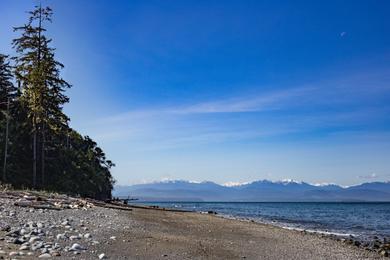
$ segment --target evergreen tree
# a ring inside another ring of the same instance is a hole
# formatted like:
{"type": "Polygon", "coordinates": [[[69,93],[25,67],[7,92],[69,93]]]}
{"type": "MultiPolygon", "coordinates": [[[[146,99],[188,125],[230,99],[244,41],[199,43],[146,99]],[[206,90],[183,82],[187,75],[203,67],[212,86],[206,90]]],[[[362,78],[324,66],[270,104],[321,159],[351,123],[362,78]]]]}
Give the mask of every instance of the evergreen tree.
{"type": "MultiPolygon", "coordinates": [[[[21,27],[16,27],[14,31],[22,31],[22,36],[13,41],[14,47],[18,55],[15,59],[16,63],[16,74],[17,80],[21,82],[22,89],[21,102],[25,104],[28,110],[28,116],[31,121],[32,126],[33,146],[33,186],[37,188],[37,168],[41,168],[41,186],[44,186],[45,169],[46,139],[48,131],[54,134],[59,134],[67,130],[69,118],[62,111],[63,104],[68,102],[68,98],[64,94],[65,89],[71,86],[60,77],[60,70],[64,67],[61,63],[55,60],[54,53],[54,48],[49,47],[50,39],[45,36],[44,22],[51,22],[52,11],[49,7],[43,8],[37,6],[34,11],[30,12],[29,23],[21,27]]],[[[53,140],[50,141],[53,145],[53,140]]]]}
{"type": "Polygon", "coordinates": [[[0,120],[1,124],[0,130],[0,134],[2,142],[0,148],[3,169],[2,174],[2,180],[5,182],[7,179],[7,162],[9,150],[9,123],[11,116],[11,102],[12,104],[16,94],[16,89],[12,82],[13,77],[12,73],[12,69],[10,65],[6,55],[0,54],[0,120]]]}

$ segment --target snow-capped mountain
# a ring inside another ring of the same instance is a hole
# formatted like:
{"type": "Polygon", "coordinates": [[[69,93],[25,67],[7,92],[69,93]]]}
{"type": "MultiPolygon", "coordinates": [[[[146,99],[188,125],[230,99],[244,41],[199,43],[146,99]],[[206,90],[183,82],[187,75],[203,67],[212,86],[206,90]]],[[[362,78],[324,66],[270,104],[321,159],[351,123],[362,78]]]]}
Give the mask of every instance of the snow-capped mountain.
{"type": "Polygon", "coordinates": [[[199,183],[184,181],[168,181],[134,185],[130,186],[116,186],[113,194],[114,196],[125,197],[130,196],[141,200],[168,201],[255,201],[259,202],[274,201],[370,201],[390,201],[390,182],[382,182],[364,183],[359,185],[348,187],[342,187],[335,184],[317,185],[289,180],[277,181],[261,180],[259,181],[237,185],[221,185],[211,182],[203,182],[199,183]]]}

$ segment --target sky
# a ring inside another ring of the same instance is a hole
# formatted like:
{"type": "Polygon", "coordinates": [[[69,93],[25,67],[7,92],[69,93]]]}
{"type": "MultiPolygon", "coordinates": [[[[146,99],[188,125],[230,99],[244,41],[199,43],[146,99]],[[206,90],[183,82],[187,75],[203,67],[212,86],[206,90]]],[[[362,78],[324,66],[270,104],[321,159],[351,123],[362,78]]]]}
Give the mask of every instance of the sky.
{"type": "MultiPolygon", "coordinates": [[[[385,0],[346,1],[133,1],[42,0],[42,5],[50,5],[54,12],[53,23],[46,26],[58,59],[66,66],[61,75],[74,86],[67,93],[71,99],[64,109],[70,117],[72,127],[96,140],[116,166],[112,172],[118,184],[126,185],[171,179],[225,183],[237,183],[265,179],[273,180],[292,179],[314,183],[335,183],[347,186],[367,181],[390,181],[390,14],[390,2],[385,0]]],[[[11,28],[27,22],[27,13],[39,1],[21,0],[1,0],[0,5],[0,52],[12,55],[11,40],[17,36],[11,28]]]]}

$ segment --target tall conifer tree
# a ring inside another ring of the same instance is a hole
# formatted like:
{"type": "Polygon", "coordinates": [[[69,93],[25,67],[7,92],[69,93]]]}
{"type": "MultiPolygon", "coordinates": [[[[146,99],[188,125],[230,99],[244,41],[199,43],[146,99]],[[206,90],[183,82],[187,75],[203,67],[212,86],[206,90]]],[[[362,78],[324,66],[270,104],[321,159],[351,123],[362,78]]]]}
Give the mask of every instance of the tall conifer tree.
{"type": "Polygon", "coordinates": [[[20,101],[26,105],[28,112],[28,116],[31,121],[32,127],[33,167],[33,186],[37,188],[37,169],[39,164],[41,171],[41,185],[44,186],[46,133],[50,131],[57,135],[62,131],[66,131],[69,119],[62,111],[62,107],[68,100],[64,93],[65,89],[71,86],[60,77],[60,71],[63,65],[55,60],[54,49],[49,46],[51,40],[45,36],[46,31],[44,24],[51,21],[52,11],[49,7],[44,8],[37,6],[34,11],[30,12],[29,22],[23,26],[14,28],[15,31],[21,31],[22,35],[13,41],[14,47],[18,55],[15,59],[16,63],[16,67],[15,71],[17,80],[21,82],[22,92],[20,101]]]}

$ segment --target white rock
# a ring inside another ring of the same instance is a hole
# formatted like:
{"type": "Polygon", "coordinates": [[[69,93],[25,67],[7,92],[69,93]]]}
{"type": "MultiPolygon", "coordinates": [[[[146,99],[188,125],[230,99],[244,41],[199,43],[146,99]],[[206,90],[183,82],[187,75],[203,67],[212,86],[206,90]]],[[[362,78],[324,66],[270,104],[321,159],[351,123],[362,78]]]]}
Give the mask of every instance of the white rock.
{"type": "Polygon", "coordinates": [[[101,259],[106,259],[107,258],[105,254],[103,253],[99,255],[98,258],[101,259]]]}
{"type": "Polygon", "coordinates": [[[42,254],[38,257],[41,258],[51,258],[51,255],[49,253],[45,253],[43,254],[42,254]]]}
{"type": "Polygon", "coordinates": [[[65,234],[57,234],[56,238],[58,239],[56,240],[66,239],[66,238],[65,234]]]}
{"type": "Polygon", "coordinates": [[[86,239],[91,238],[91,234],[90,233],[86,233],[85,235],[84,233],[84,238],[88,238],[86,239]]]}
{"type": "Polygon", "coordinates": [[[116,240],[116,237],[115,236],[111,236],[110,239],[112,240],[116,240]]]}
{"type": "Polygon", "coordinates": [[[74,251],[85,250],[87,249],[79,244],[75,243],[71,246],[70,251],[74,251]]]}
{"type": "Polygon", "coordinates": [[[18,249],[21,250],[28,250],[29,248],[29,246],[27,245],[23,245],[18,249]]]}
{"type": "Polygon", "coordinates": [[[72,235],[71,237],[70,235],[70,240],[76,240],[80,239],[80,236],[76,235],[72,235]]]}
{"type": "Polygon", "coordinates": [[[33,243],[37,241],[40,241],[42,239],[38,236],[34,236],[29,239],[29,243],[33,243]]]}

